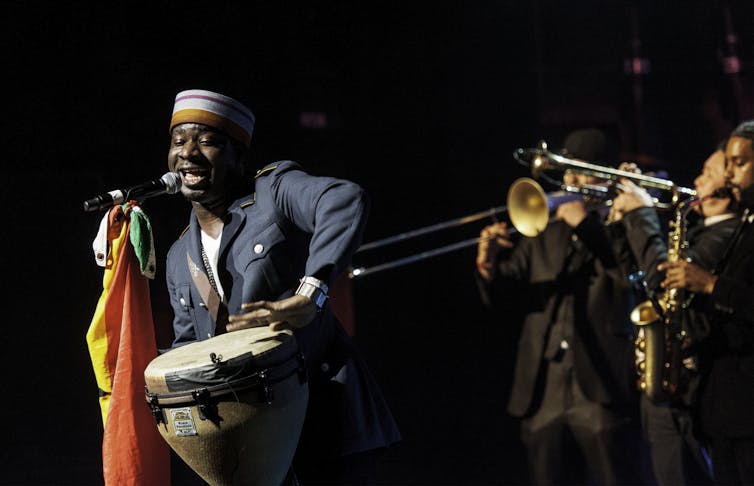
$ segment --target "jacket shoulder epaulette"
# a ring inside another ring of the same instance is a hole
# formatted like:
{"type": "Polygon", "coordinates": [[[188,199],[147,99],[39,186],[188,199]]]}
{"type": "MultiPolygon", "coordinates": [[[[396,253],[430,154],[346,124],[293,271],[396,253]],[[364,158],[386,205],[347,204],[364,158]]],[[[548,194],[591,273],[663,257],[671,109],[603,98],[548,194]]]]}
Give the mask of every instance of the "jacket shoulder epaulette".
{"type": "Polygon", "coordinates": [[[256,200],[256,192],[254,192],[251,197],[251,199],[240,204],[240,208],[245,208],[254,204],[255,204],[256,200]]]}
{"type": "Polygon", "coordinates": [[[255,180],[272,172],[278,167],[278,164],[273,164],[275,165],[270,165],[263,168],[257,171],[255,175],[255,180]]]}

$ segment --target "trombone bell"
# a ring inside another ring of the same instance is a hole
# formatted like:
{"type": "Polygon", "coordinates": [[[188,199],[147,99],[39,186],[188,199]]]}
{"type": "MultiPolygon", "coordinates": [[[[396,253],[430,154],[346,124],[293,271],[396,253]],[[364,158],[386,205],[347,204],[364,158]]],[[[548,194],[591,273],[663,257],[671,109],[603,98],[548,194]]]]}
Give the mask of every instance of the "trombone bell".
{"type": "Polygon", "coordinates": [[[514,181],[509,190],[507,196],[507,204],[510,220],[514,227],[523,235],[532,237],[544,230],[548,223],[550,211],[547,196],[541,186],[531,178],[521,178],[514,181]]]}
{"type": "Polygon", "coordinates": [[[510,186],[507,196],[507,203],[509,218],[513,226],[522,234],[529,237],[534,237],[544,230],[548,224],[551,212],[563,203],[582,199],[588,192],[573,192],[565,191],[546,194],[539,183],[530,178],[519,178],[510,186]]]}

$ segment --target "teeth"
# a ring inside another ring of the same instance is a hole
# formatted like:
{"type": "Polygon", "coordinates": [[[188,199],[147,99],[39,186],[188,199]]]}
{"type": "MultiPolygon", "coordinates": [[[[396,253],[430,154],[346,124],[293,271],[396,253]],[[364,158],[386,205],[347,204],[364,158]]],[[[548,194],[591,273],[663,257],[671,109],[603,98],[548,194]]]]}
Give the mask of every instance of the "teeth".
{"type": "Polygon", "coordinates": [[[180,170],[184,180],[187,185],[197,184],[198,183],[205,179],[208,174],[207,170],[196,168],[192,168],[190,169],[184,169],[180,170]]]}
{"type": "Polygon", "coordinates": [[[194,183],[200,181],[202,178],[202,176],[191,173],[184,173],[184,177],[187,182],[190,183],[194,183]]]}

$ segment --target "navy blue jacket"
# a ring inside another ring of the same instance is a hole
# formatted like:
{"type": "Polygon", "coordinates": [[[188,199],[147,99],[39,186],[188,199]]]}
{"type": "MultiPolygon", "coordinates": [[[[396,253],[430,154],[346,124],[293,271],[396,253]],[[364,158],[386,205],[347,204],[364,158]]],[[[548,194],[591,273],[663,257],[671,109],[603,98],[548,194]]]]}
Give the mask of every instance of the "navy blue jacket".
{"type": "MultiPolygon", "coordinates": [[[[241,304],[264,300],[279,300],[292,295],[302,276],[314,274],[331,265],[333,277],[346,268],[354,251],[359,247],[368,212],[368,197],[359,186],[349,181],[308,175],[295,162],[283,161],[268,166],[258,172],[253,194],[237,200],[230,206],[221,239],[217,275],[223,287],[229,315],[241,313],[241,304]]],[[[385,446],[399,440],[399,432],[378,388],[353,344],[330,310],[326,306],[309,325],[294,332],[305,356],[310,377],[310,411],[325,408],[337,410],[326,419],[308,414],[307,423],[317,422],[316,429],[328,431],[330,451],[316,451],[325,455],[348,454],[385,446]],[[338,379],[333,381],[334,376],[342,371],[338,379]]],[[[215,336],[215,326],[192,279],[187,261],[187,253],[202,269],[200,227],[192,211],[189,227],[170,249],[167,262],[167,283],[174,315],[174,347],[215,336]]]]}

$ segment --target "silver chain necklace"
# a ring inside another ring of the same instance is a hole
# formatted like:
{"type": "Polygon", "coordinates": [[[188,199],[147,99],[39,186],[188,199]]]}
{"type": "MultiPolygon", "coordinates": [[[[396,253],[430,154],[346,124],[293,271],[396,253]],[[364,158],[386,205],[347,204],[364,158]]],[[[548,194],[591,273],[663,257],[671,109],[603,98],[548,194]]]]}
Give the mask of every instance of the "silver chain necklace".
{"type": "Polygon", "coordinates": [[[202,244],[201,251],[201,255],[204,266],[207,272],[209,282],[211,286],[218,296],[221,296],[217,286],[213,272],[210,265],[209,260],[203,245],[202,244]]]}

